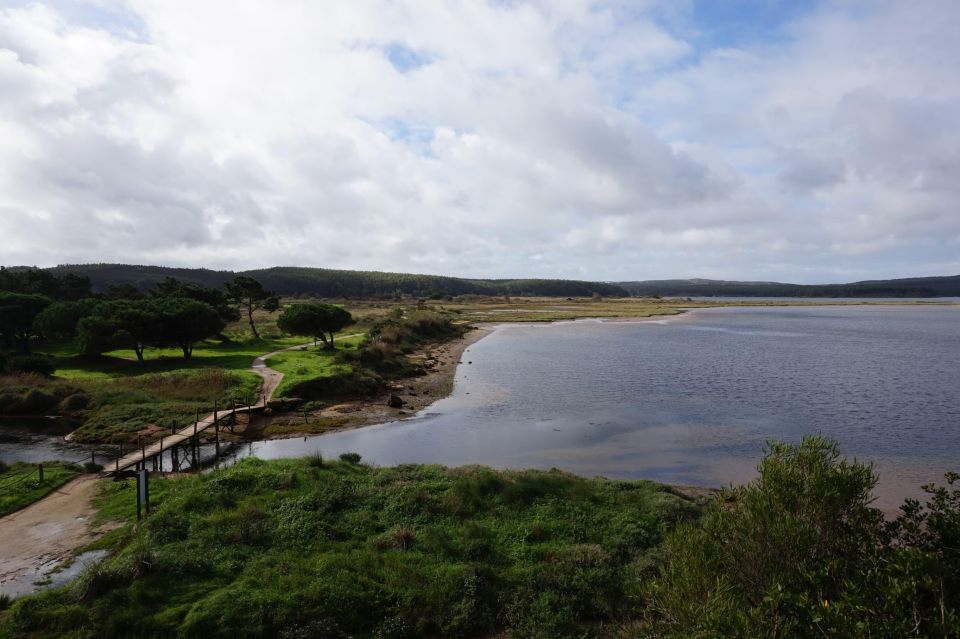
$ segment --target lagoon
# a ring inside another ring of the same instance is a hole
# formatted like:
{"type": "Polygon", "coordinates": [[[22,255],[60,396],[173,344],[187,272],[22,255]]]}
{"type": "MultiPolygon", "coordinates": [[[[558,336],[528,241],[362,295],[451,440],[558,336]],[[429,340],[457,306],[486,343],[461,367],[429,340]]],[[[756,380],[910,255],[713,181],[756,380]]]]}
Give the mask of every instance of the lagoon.
{"type": "Polygon", "coordinates": [[[555,467],[583,475],[626,479],[647,478],[677,484],[719,486],[750,480],[768,438],[798,441],[804,434],[821,433],[839,441],[845,454],[874,462],[881,476],[878,505],[892,511],[905,496],[920,496],[919,486],[960,467],[960,306],[827,306],[699,309],[674,318],[645,321],[587,321],[499,326],[467,350],[457,371],[453,393],[409,420],[312,437],[258,442],[243,446],[235,455],[275,458],[321,451],[325,456],[356,450],[366,461],[383,465],[402,463],[483,464],[500,468],[555,467]]]}

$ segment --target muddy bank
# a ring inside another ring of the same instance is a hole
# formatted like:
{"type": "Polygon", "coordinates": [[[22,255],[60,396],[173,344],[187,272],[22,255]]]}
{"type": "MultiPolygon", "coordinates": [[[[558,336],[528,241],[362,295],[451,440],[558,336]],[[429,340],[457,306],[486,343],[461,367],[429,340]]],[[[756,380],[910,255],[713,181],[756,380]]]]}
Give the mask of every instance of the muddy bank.
{"type": "Polygon", "coordinates": [[[36,591],[34,583],[48,578],[51,572],[69,562],[76,551],[91,542],[111,526],[107,525],[94,529],[91,525],[95,512],[91,502],[97,483],[97,476],[85,475],[69,482],[42,499],[23,509],[0,519],[0,594],[16,596],[36,591]]]}
{"type": "Polygon", "coordinates": [[[302,425],[300,414],[281,414],[254,426],[247,434],[252,439],[267,439],[321,433],[401,420],[412,416],[422,409],[447,396],[452,392],[455,373],[464,351],[492,331],[490,326],[472,328],[465,336],[449,341],[425,345],[408,357],[412,360],[422,365],[426,371],[425,375],[390,381],[385,391],[371,398],[340,403],[306,415],[307,425],[302,425]],[[396,396],[404,403],[395,409],[389,406],[392,394],[396,396]]]}

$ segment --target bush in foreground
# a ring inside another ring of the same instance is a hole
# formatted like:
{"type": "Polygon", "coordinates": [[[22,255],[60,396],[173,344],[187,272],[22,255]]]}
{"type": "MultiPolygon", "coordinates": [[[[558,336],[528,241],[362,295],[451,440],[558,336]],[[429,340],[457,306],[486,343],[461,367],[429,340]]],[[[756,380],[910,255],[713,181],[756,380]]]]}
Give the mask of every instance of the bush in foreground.
{"type": "Polygon", "coordinates": [[[877,479],[870,465],[842,460],[835,442],[812,436],[797,446],[773,442],[759,467],[759,479],[729,492],[725,500],[714,505],[699,523],[683,525],[665,541],[666,560],[648,588],[648,614],[658,637],[857,637],[885,638],[960,636],[960,491],[951,489],[956,476],[948,476],[950,488],[926,487],[932,498],[925,507],[908,500],[896,521],[885,522],[882,513],[869,505],[877,479]]]}
{"type": "MultiPolygon", "coordinates": [[[[209,474],[153,483],[154,512],[139,530],[129,529],[113,557],[81,578],[73,587],[19,600],[0,619],[11,633],[35,636],[125,637],[487,637],[506,630],[517,636],[582,637],[631,615],[631,595],[666,529],[677,520],[697,515],[697,504],[651,482],[589,480],[554,471],[499,472],[477,467],[450,469],[434,466],[367,467],[354,462],[322,461],[315,458],[266,462],[250,458],[231,468],[209,474]]],[[[109,482],[103,508],[111,512],[132,512],[133,484],[109,482]]]]}

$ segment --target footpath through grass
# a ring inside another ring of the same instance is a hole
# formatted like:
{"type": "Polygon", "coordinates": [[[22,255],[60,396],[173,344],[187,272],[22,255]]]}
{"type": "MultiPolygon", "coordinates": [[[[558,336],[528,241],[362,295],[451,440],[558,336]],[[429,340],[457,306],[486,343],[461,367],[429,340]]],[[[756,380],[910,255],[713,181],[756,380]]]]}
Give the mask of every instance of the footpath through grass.
{"type": "Polygon", "coordinates": [[[0,517],[21,509],[42,498],[83,472],[83,468],[76,464],[57,462],[44,462],[43,467],[43,481],[40,481],[37,464],[16,463],[9,466],[0,461],[0,517]]]}
{"type": "Polygon", "coordinates": [[[99,502],[102,513],[126,518],[127,526],[113,536],[114,556],[81,577],[74,585],[16,601],[0,618],[0,636],[145,637],[487,637],[506,630],[518,636],[560,637],[593,635],[630,615],[631,598],[639,576],[652,568],[662,534],[677,521],[697,516],[700,506],[656,483],[589,480],[554,471],[499,472],[479,467],[406,466],[377,468],[316,458],[265,462],[253,458],[209,474],[153,482],[153,513],[138,530],[131,521],[134,499],[133,482],[105,483],[99,502]]]}

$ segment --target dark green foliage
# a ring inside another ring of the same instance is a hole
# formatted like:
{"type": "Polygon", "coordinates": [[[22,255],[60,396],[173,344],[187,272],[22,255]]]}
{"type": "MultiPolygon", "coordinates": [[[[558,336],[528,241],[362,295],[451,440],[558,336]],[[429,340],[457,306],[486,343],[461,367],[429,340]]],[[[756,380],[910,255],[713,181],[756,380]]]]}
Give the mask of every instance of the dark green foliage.
{"type": "Polygon", "coordinates": [[[342,461],[354,465],[359,464],[362,458],[360,454],[353,452],[342,453],[338,458],[342,461]]]}
{"type": "Polygon", "coordinates": [[[172,298],[157,298],[152,301],[158,320],[157,332],[152,343],[161,346],[177,346],[182,350],[184,359],[190,359],[195,343],[214,336],[221,332],[225,325],[220,315],[211,305],[194,299],[170,297],[172,298]]]}
{"type": "Polygon", "coordinates": [[[41,376],[33,374],[7,378],[0,390],[0,415],[15,415],[24,416],[47,415],[56,413],[60,403],[70,396],[79,393],[80,389],[70,384],[63,382],[50,382],[41,376]]]}
{"type": "Polygon", "coordinates": [[[564,280],[523,279],[505,280],[483,280],[412,274],[338,270],[314,268],[278,267],[237,273],[202,269],[181,269],[165,267],[108,264],[64,265],[48,270],[55,274],[74,273],[89,277],[98,291],[112,284],[127,284],[144,292],[167,277],[208,287],[221,287],[238,275],[254,278],[266,288],[284,296],[299,295],[328,298],[363,297],[393,298],[403,295],[422,298],[434,296],[479,295],[500,296],[505,295],[566,296],[587,297],[597,292],[606,297],[624,297],[628,293],[619,286],[607,283],[564,280]]]}
{"type": "Polygon", "coordinates": [[[342,398],[355,397],[366,397],[380,392],[385,386],[384,380],[376,373],[362,368],[357,368],[345,373],[337,373],[327,376],[307,380],[293,385],[284,395],[309,400],[338,397],[342,398]]]}
{"type": "MultiPolygon", "coordinates": [[[[435,466],[403,466],[379,469],[339,462],[316,465],[307,460],[260,461],[250,458],[231,468],[199,476],[154,482],[154,511],[139,530],[129,529],[113,557],[84,575],[74,587],[16,601],[0,618],[14,633],[45,637],[68,632],[77,638],[121,635],[129,637],[489,637],[494,635],[560,638],[594,636],[631,614],[625,593],[631,590],[635,563],[643,560],[675,518],[695,516],[699,507],[649,482],[613,482],[583,479],[557,472],[497,472],[480,468],[447,469],[435,466]],[[652,535],[625,547],[619,526],[629,522],[651,522],[652,535]]],[[[132,482],[109,484],[104,509],[130,511],[132,482]]]]}
{"type": "Polygon", "coordinates": [[[113,300],[99,303],[95,306],[90,315],[81,319],[77,325],[78,341],[81,352],[86,355],[98,354],[118,348],[130,348],[134,350],[139,361],[143,361],[143,352],[147,345],[155,341],[158,336],[159,318],[157,310],[151,300],[113,300]]]}
{"type": "Polygon", "coordinates": [[[48,377],[53,375],[55,368],[51,359],[41,355],[15,355],[7,357],[4,367],[4,372],[11,374],[36,374],[48,377]]]}
{"type": "Polygon", "coordinates": [[[279,329],[289,334],[313,337],[315,341],[319,338],[327,348],[334,349],[334,334],[352,323],[353,319],[351,313],[338,305],[319,303],[296,304],[286,308],[276,321],[279,329]]]}
{"type": "Polygon", "coordinates": [[[212,288],[192,283],[181,282],[175,278],[168,276],[156,284],[155,288],[150,292],[153,297],[162,297],[191,299],[208,304],[215,309],[225,323],[240,320],[240,314],[236,306],[224,291],[217,288],[212,288]]]}
{"type": "Polygon", "coordinates": [[[375,323],[368,332],[368,337],[360,349],[338,355],[341,361],[351,362],[387,377],[405,377],[418,374],[421,369],[406,358],[405,353],[410,352],[425,342],[454,338],[463,334],[465,328],[452,322],[448,316],[442,313],[430,310],[413,311],[406,316],[398,309],[388,317],[375,323]]]}
{"type": "Polygon", "coordinates": [[[78,324],[81,319],[92,314],[98,302],[90,297],[79,301],[63,301],[54,303],[47,307],[35,318],[33,327],[36,334],[49,338],[71,338],[76,336],[78,324]]]}
{"type": "Polygon", "coordinates": [[[156,297],[147,299],[102,301],[93,306],[89,315],[79,320],[77,327],[78,339],[81,352],[88,355],[101,353],[118,348],[130,348],[134,350],[139,361],[143,361],[143,354],[146,346],[176,346],[181,348],[185,359],[191,358],[194,343],[218,334],[224,327],[223,321],[215,309],[208,304],[189,298],[167,297],[156,297]]]}
{"type": "Polygon", "coordinates": [[[273,293],[265,289],[261,282],[251,277],[245,276],[238,276],[224,284],[227,297],[245,309],[250,327],[254,338],[260,339],[254,322],[253,315],[255,309],[262,308],[271,312],[279,309],[279,301],[273,293]]]}
{"type": "Polygon", "coordinates": [[[759,468],[761,477],[745,486],[731,490],[697,525],[682,525],[666,542],[666,560],[647,590],[650,616],[659,636],[682,637],[849,637],[898,638],[910,636],[957,636],[960,576],[960,551],[955,543],[960,536],[960,491],[938,490],[926,510],[909,501],[902,517],[890,524],[885,523],[881,512],[869,505],[876,478],[870,466],[841,460],[836,443],[817,437],[808,437],[798,446],[773,443],[759,468]]]}
{"type": "Polygon", "coordinates": [[[38,294],[55,300],[74,301],[90,296],[91,291],[91,283],[89,277],[68,272],[57,277],[50,269],[22,268],[7,268],[0,265],[0,291],[6,291],[25,294],[38,294]]]}
{"type": "Polygon", "coordinates": [[[0,290],[0,339],[6,349],[16,348],[23,352],[29,352],[29,340],[35,333],[33,325],[35,319],[51,302],[50,298],[36,294],[14,293],[0,290]]]}

